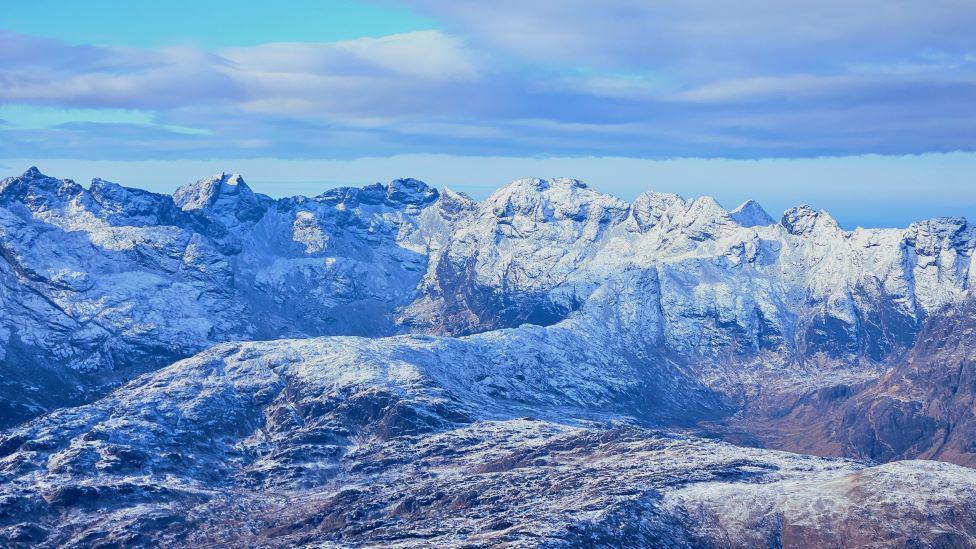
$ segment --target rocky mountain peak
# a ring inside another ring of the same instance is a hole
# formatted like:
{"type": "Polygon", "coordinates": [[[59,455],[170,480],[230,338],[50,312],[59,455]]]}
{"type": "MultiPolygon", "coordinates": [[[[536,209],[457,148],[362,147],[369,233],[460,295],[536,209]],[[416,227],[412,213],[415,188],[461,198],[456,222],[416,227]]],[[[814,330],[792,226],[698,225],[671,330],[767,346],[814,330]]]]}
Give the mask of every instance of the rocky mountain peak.
{"type": "Polygon", "coordinates": [[[24,173],[21,177],[30,179],[37,178],[46,178],[48,177],[41,173],[39,169],[35,166],[30,166],[24,173]]]}
{"type": "Polygon", "coordinates": [[[136,196],[146,194],[156,194],[140,189],[132,188],[128,188],[116,183],[99,178],[93,178],[89,190],[92,195],[98,202],[103,204],[111,202],[119,204],[127,202],[131,200],[136,196]]]}
{"type": "Polygon", "coordinates": [[[530,217],[539,221],[566,219],[582,221],[594,215],[604,217],[607,211],[625,212],[629,207],[627,203],[614,197],[592,190],[579,180],[566,178],[527,178],[516,180],[501,188],[484,201],[484,208],[496,217],[530,217]]]}
{"type": "Polygon", "coordinates": [[[560,185],[567,186],[573,188],[584,189],[588,189],[588,187],[585,183],[580,180],[572,178],[554,178],[550,180],[550,184],[560,185]]]}
{"type": "Polygon", "coordinates": [[[354,208],[361,205],[374,206],[384,205],[389,207],[398,209],[409,207],[415,209],[424,207],[436,201],[440,195],[437,189],[431,187],[421,180],[410,178],[398,178],[387,184],[378,182],[361,188],[353,187],[339,187],[328,190],[316,197],[317,201],[333,205],[341,205],[346,208],[354,208]]]}
{"type": "Polygon", "coordinates": [[[173,194],[173,202],[184,211],[200,211],[219,217],[229,216],[240,221],[255,221],[263,215],[266,209],[261,196],[254,193],[239,174],[224,173],[199,180],[193,183],[182,186],[173,194]]]}
{"type": "Polygon", "coordinates": [[[905,231],[905,242],[919,252],[931,255],[942,249],[972,250],[976,242],[976,230],[970,225],[964,217],[941,217],[916,222],[911,224],[905,231]]]}
{"type": "Polygon", "coordinates": [[[249,200],[254,194],[239,174],[221,174],[202,179],[190,184],[184,185],[177,189],[173,195],[174,201],[184,211],[205,209],[222,198],[236,197],[242,200],[249,200]]]}
{"type": "Polygon", "coordinates": [[[93,178],[89,190],[90,198],[101,207],[101,214],[107,217],[116,223],[143,226],[175,223],[177,215],[180,211],[175,205],[172,197],[136,188],[130,188],[99,178],[93,178]]]}
{"type": "Polygon", "coordinates": [[[660,223],[662,219],[676,215],[687,207],[684,200],[676,194],[647,191],[639,195],[634,201],[631,207],[631,214],[641,233],[660,223]]]}
{"type": "Polygon", "coordinates": [[[766,226],[775,224],[775,220],[771,217],[759,203],[751,199],[744,202],[729,213],[730,217],[743,227],[747,227],[766,226]]]}
{"type": "Polygon", "coordinates": [[[0,181],[0,197],[6,200],[24,201],[34,206],[42,204],[49,204],[51,200],[66,199],[83,191],[82,187],[70,179],[58,179],[45,175],[36,167],[32,166],[20,176],[7,178],[0,181]]]}
{"type": "Polygon", "coordinates": [[[695,219],[699,221],[704,220],[727,220],[729,217],[729,212],[714,198],[710,196],[703,196],[688,202],[688,214],[695,219]]]}
{"type": "Polygon", "coordinates": [[[437,190],[429,186],[425,182],[411,178],[401,178],[391,181],[386,187],[386,203],[391,206],[404,205],[409,205],[420,206],[428,204],[434,201],[438,198],[439,194],[437,190]]]}
{"type": "Polygon", "coordinates": [[[830,214],[823,210],[817,211],[805,204],[791,208],[785,212],[781,220],[781,224],[789,233],[796,235],[801,235],[808,234],[820,227],[839,230],[839,226],[834,218],[830,214]]]}
{"type": "Polygon", "coordinates": [[[453,191],[452,189],[445,187],[440,192],[438,204],[441,211],[450,219],[455,219],[465,212],[472,211],[476,208],[477,202],[471,199],[466,193],[453,191]]]}

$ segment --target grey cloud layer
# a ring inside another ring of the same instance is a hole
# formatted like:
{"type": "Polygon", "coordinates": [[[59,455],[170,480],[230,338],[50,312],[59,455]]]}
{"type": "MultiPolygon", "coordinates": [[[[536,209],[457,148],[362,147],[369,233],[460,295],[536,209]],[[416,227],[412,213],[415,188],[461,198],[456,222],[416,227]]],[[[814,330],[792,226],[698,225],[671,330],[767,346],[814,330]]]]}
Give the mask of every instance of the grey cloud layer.
{"type": "Polygon", "coordinates": [[[922,5],[905,2],[694,2],[524,2],[417,1],[410,4],[444,22],[446,29],[326,44],[282,43],[207,52],[187,47],[158,50],[72,45],[0,31],[0,102],[95,108],[135,108],[157,112],[158,126],[80,123],[36,130],[6,126],[0,132],[0,156],[64,155],[123,158],[235,156],[344,157],[411,152],[467,154],[584,154],[636,156],[801,156],[872,153],[898,154],[976,149],[976,32],[976,4],[944,1],[922,5]],[[174,125],[205,129],[206,135],[191,135],[168,130],[174,125]]]}

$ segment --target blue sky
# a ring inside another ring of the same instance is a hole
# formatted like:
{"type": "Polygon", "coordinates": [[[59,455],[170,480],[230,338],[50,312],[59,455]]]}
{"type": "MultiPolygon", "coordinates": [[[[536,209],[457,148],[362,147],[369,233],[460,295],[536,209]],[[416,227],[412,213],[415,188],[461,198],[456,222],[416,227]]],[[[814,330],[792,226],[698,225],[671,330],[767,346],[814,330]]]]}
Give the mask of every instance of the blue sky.
{"type": "Polygon", "coordinates": [[[168,0],[164,2],[103,0],[45,0],[27,1],[11,0],[4,3],[3,28],[28,35],[48,38],[76,45],[93,44],[153,48],[172,46],[192,46],[209,49],[232,46],[247,46],[273,42],[332,42],[367,37],[379,37],[418,30],[437,29],[437,21],[402,6],[373,4],[348,0],[290,0],[286,2],[241,2],[237,0],[168,0]]]}
{"type": "Polygon", "coordinates": [[[832,210],[847,226],[897,224],[937,214],[976,216],[976,159],[976,3],[950,0],[921,3],[901,0],[692,2],[468,0],[232,2],[228,1],[143,2],[7,0],[0,16],[0,174],[20,173],[30,163],[63,177],[126,176],[120,183],[166,190],[200,174],[188,170],[245,167],[244,174],[271,194],[287,194],[296,185],[362,184],[382,176],[411,175],[478,193],[516,176],[571,175],[626,198],[652,186],[691,195],[714,194],[725,202],[753,196],[775,210],[802,201],[832,210]],[[139,178],[138,168],[157,168],[139,178]]]}

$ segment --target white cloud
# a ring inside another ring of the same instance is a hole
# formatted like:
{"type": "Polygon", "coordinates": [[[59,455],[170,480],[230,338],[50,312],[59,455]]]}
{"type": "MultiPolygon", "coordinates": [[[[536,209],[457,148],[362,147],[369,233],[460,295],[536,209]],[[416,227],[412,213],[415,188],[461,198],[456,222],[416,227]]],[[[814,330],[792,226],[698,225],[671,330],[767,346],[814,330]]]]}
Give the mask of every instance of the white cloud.
{"type": "Polygon", "coordinates": [[[474,80],[478,75],[478,70],[470,53],[459,38],[436,31],[419,31],[377,38],[367,38],[331,43],[274,43],[256,46],[223,49],[219,53],[243,73],[279,73],[303,75],[359,76],[368,75],[400,76],[435,81],[474,80]]]}
{"type": "MultiPolygon", "coordinates": [[[[211,103],[238,104],[255,110],[285,114],[371,111],[384,102],[396,105],[398,93],[436,92],[437,87],[473,84],[479,77],[478,67],[460,39],[434,31],[415,32],[378,38],[368,38],[325,44],[279,43],[240,48],[229,48],[212,54],[192,48],[172,48],[160,50],[69,45],[0,31],[0,100],[93,107],[165,109],[211,103]],[[76,60],[72,65],[60,62],[67,56],[76,60]]],[[[408,107],[414,102],[398,100],[408,107]]]]}
{"type": "Polygon", "coordinates": [[[667,68],[690,80],[733,77],[784,71],[814,72],[881,60],[921,58],[935,53],[960,58],[976,52],[976,3],[966,0],[816,0],[745,0],[734,2],[719,0],[654,0],[607,0],[599,3],[582,0],[539,1],[505,0],[482,2],[476,0],[407,0],[409,4],[448,22],[452,29],[525,58],[566,64],[659,69],[667,68]]]}
{"type": "Polygon", "coordinates": [[[575,0],[530,2],[510,0],[494,2],[417,0],[411,4],[434,15],[445,29],[329,43],[277,43],[209,51],[192,48],[147,49],[72,45],[0,31],[0,101],[93,109],[139,109],[150,112],[156,125],[72,123],[27,131],[24,126],[0,128],[0,154],[144,158],[208,157],[264,154],[285,157],[351,157],[375,154],[443,152],[478,154],[756,157],[973,150],[976,146],[976,32],[976,3],[940,0],[924,5],[906,0],[689,2],[608,0],[598,3],[575,0]],[[198,128],[202,135],[169,135],[166,128],[198,128]]]}

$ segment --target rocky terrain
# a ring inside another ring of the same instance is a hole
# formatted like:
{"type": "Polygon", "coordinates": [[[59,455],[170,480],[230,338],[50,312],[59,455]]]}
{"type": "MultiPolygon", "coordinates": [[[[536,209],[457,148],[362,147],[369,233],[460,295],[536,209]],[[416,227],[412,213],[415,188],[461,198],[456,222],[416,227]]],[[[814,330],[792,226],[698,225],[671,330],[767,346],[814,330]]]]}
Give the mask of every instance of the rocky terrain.
{"type": "Polygon", "coordinates": [[[197,547],[236,544],[284,547],[321,544],[401,546],[517,544],[531,546],[783,546],[966,547],[976,543],[976,470],[938,462],[900,462],[878,466],[753,449],[642,427],[648,420],[624,398],[635,385],[654,384],[653,377],[605,380],[598,369],[577,371],[578,362],[557,356],[545,363],[546,375],[539,376],[540,364],[505,355],[506,340],[518,332],[450,339],[409,336],[391,339],[331,338],[222,345],[135,381],[93,404],[54,412],[7,432],[0,440],[0,537],[7,546],[71,547],[180,545],[197,547]],[[501,379],[527,377],[525,386],[499,387],[501,379]]]}
{"type": "Polygon", "coordinates": [[[0,427],[0,540],[10,546],[154,545],[308,545],[751,546],[969,547],[976,543],[976,473],[976,447],[972,353],[976,232],[963,218],[928,219],[903,229],[843,229],[826,213],[800,205],[776,220],[752,200],[728,211],[708,196],[692,200],[647,191],[630,204],[568,179],[516,180],[481,202],[410,179],[328,191],[320,196],[274,199],[252,192],[240,176],[224,174],[189,184],[168,197],[95,179],[88,188],[32,170],[0,182],[0,427]]]}
{"type": "Polygon", "coordinates": [[[925,323],[912,350],[894,363],[882,377],[869,383],[852,386],[841,384],[814,392],[798,400],[783,417],[745,419],[743,428],[760,437],[764,445],[820,455],[843,455],[881,461],[899,459],[907,456],[948,461],[976,468],[976,369],[974,365],[976,300],[970,299],[935,316],[925,323]]]}

